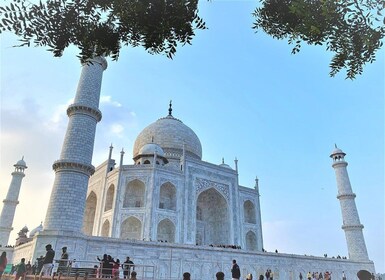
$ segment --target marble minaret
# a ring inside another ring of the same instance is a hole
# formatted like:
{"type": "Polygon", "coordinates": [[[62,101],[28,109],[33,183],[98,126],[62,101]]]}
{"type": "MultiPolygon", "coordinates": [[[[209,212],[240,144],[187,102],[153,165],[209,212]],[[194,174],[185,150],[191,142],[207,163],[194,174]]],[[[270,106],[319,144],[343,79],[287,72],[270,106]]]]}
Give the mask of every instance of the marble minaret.
{"type": "Polygon", "coordinates": [[[18,199],[21,186],[22,180],[25,176],[24,171],[27,167],[25,162],[23,158],[14,165],[15,169],[11,174],[12,176],[12,180],[10,184],[6,198],[3,202],[4,203],[2,211],[0,217],[0,244],[3,246],[8,245],[10,233],[13,229],[12,226],[17,204],[19,203],[18,199]]]}
{"type": "Polygon", "coordinates": [[[362,230],[364,226],[361,224],[355,202],[356,195],[352,192],[351,186],[347,170],[348,163],[344,160],[345,153],[336,146],[334,150],[330,156],[333,160],[332,166],[335,170],[337,183],[338,193],[337,198],[339,199],[340,203],[343,221],[342,229],[344,230],[347,244],[349,259],[360,261],[368,261],[369,259],[362,230]]]}
{"type": "Polygon", "coordinates": [[[98,57],[83,65],[81,76],[79,81],[74,103],[68,107],[67,113],[69,120],[65,137],[61,152],[60,159],[54,162],[53,167],[55,174],[55,179],[44,224],[44,231],[68,231],[76,233],[81,233],[83,225],[83,221],[87,190],[89,177],[94,173],[95,169],[91,164],[97,123],[101,120],[102,115],[99,109],[99,103],[103,71],[107,68],[107,62],[103,57],[98,57]]]}

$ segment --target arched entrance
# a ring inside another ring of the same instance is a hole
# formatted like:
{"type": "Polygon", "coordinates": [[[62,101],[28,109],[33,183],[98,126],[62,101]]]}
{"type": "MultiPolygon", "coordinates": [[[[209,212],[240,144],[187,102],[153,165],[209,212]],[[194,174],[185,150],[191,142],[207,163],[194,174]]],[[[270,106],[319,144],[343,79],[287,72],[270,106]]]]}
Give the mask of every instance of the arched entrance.
{"type": "Polygon", "coordinates": [[[215,188],[211,188],[199,194],[197,201],[197,206],[196,210],[199,215],[196,215],[197,219],[196,224],[197,228],[196,235],[196,242],[200,245],[206,245],[210,244],[221,245],[226,245],[231,244],[230,239],[230,226],[228,205],[226,200],[215,188]]]}
{"type": "Polygon", "coordinates": [[[103,224],[101,232],[101,236],[104,237],[109,237],[110,228],[110,224],[109,220],[106,220],[103,224]]]}
{"type": "Polygon", "coordinates": [[[165,241],[171,243],[175,243],[175,227],[173,223],[168,219],[164,219],[158,224],[157,233],[157,240],[165,241]]]}
{"type": "Polygon", "coordinates": [[[252,231],[248,231],[246,235],[246,250],[252,251],[256,251],[257,249],[257,241],[256,234],[252,231]]]}
{"type": "Polygon", "coordinates": [[[115,188],[113,184],[109,187],[109,188],[107,192],[106,200],[105,204],[105,208],[104,211],[107,211],[112,209],[113,204],[114,194],[115,188]]]}
{"type": "Polygon", "coordinates": [[[135,217],[129,217],[121,224],[120,237],[120,238],[125,239],[134,239],[139,240],[141,239],[142,225],[141,221],[135,217]]]}
{"type": "Polygon", "coordinates": [[[96,194],[92,191],[87,198],[86,203],[84,215],[83,226],[83,230],[84,234],[88,235],[92,235],[95,218],[96,208],[97,202],[97,198],[96,194]]]}

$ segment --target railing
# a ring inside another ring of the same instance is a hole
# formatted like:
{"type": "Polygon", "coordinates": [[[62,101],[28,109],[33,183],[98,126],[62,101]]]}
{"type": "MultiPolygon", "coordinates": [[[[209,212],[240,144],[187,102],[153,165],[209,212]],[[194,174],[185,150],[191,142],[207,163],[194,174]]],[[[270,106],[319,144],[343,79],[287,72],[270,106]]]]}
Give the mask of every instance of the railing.
{"type": "MultiPolygon", "coordinates": [[[[123,263],[121,263],[119,269],[109,268],[102,268],[101,262],[81,260],[55,260],[52,271],[51,275],[59,277],[76,277],[92,278],[115,279],[125,279],[124,270],[122,267],[123,263]]],[[[139,280],[155,280],[155,266],[147,265],[133,264],[128,271],[132,272],[135,271],[136,273],[136,278],[139,280]]],[[[129,274],[127,278],[131,277],[129,274]]]]}

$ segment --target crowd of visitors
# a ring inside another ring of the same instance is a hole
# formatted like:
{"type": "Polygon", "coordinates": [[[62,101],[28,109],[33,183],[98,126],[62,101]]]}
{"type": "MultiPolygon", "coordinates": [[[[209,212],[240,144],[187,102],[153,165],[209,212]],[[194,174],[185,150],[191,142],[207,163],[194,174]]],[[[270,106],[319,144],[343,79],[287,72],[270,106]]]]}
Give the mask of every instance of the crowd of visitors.
{"type": "Polygon", "coordinates": [[[236,245],[232,245],[218,244],[211,244],[208,246],[213,247],[226,248],[237,249],[241,249],[241,246],[236,245]]]}
{"type": "MultiPolygon", "coordinates": [[[[122,272],[123,278],[129,280],[137,280],[137,274],[134,263],[128,256],[122,264],[118,258],[114,259],[111,255],[104,254],[102,258],[97,257],[100,266],[95,265],[90,276],[97,278],[119,278],[122,272]]],[[[46,255],[38,257],[32,266],[29,260],[26,264],[25,258],[22,258],[18,264],[13,266],[9,273],[15,275],[15,280],[18,280],[28,274],[44,276],[51,276],[54,263],[55,252],[50,244],[46,244],[46,255]]],[[[70,260],[66,247],[62,247],[62,253],[58,263],[58,268],[56,273],[65,272],[75,268],[80,268],[75,259],[70,260]]],[[[299,280],[332,280],[332,272],[327,271],[323,272],[313,272],[309,271],[306,273],[299,272],[298,276],[299,280]]],[[[241,280],[239,279],[253,280],[253,276],[250,272],[241,279],[241,270],[236,260],[234,258],[230,271],[232,280],[241,280]]],[[[380,278],[376,278],[374,274],[364,270],[357,272],[357,277],[361,280],[383,280],[380,278]]],[[[0,256],[0,280],[7,266],[8,262],[6,252],[2,252],[0,256]]],[[[269,267],[265,273],[259,275],[258,280],[274,280],[274,273],[269,267]]],[[[225,280],[225,273],[220,270],[216,275],[217,280],[225,280]]],[[[188,272],[183,272],[183,280],[191,280],[191,274],[188,272]]],[[[344,270],[336,279],[347,280],[344,270]]],[[[209,245],[213,247],[215,246],[227,248],[233,248],[234,245],[209,245]]],[[[234,249],[238,249],[236,245],[234,249]]],[[[333,280],[336,278],[333,275],[333,280]]]]}
{"type": "MultiPolygon", "coordinates": [[[[101,277],[106,278],[110,278],[119,277],[120,273],[120,269],[121,267],[123,271],[123,275],[124,279],[131,279],[133,276],[131,270],[135,271],[135,266],[132,260],[128,256],[125,261],[125,262],[121,264],[119,259],[114,260],[114,258],[110,255],[104,254],[102,259],[101,260],[98,256],[97,259],[100,262],[100,266],[97,271],[96,275],[97,278],[101,277]]],[[[134,274],[135,278],[136,276],[136,271],[134,274]]]]}

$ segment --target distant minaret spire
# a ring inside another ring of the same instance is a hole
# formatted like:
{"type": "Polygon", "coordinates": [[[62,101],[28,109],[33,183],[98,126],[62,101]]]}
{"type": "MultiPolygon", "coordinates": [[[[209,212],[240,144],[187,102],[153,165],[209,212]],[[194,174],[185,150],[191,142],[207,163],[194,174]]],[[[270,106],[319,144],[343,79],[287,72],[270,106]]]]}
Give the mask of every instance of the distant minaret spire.
{"type": "Polygon", "coordinates": [[[259,180],[257,176],[256,175],[255,181],[255,185],[254,189],[258,191],[259,194],[259,180]]]}
{"type": "Polygon", "coordinates": [[[172,116],[172,100],[170,100],[169,107],[168,112],[169,110],[169,116],[172,116]]]}
{"type": "Polygon", "coordinates": [[[8,245],[10,233],[13,229],[12,225],[15,214],[17,204],[19,203],[18,198],[21,186],[22,180],[25,176],[24,171],[27,167],[23,156],[21,160],[20,160],[14,165],[15,169],[11,174],[12,176],[12,180],[10,184],[6,198],[3,201],[4,205],[0,216],[0,244],[3,246],[8,245]]]}
{"type": "Polygon", "coordinates": [[[335,145],[335,149],[330,156],[333,160],[332,166],[335,170],[338,192],[337,198],[340,202],[343,223],[342,228],[344,231],[348,249],[349,259],[360,261],[368,261],[369,259],[362,230],[365,227],[361,224],[355,202],[356,195],[352,192],[351,186],[347,170],[348,163],[344,160],[345,153],[335,145]]]}

